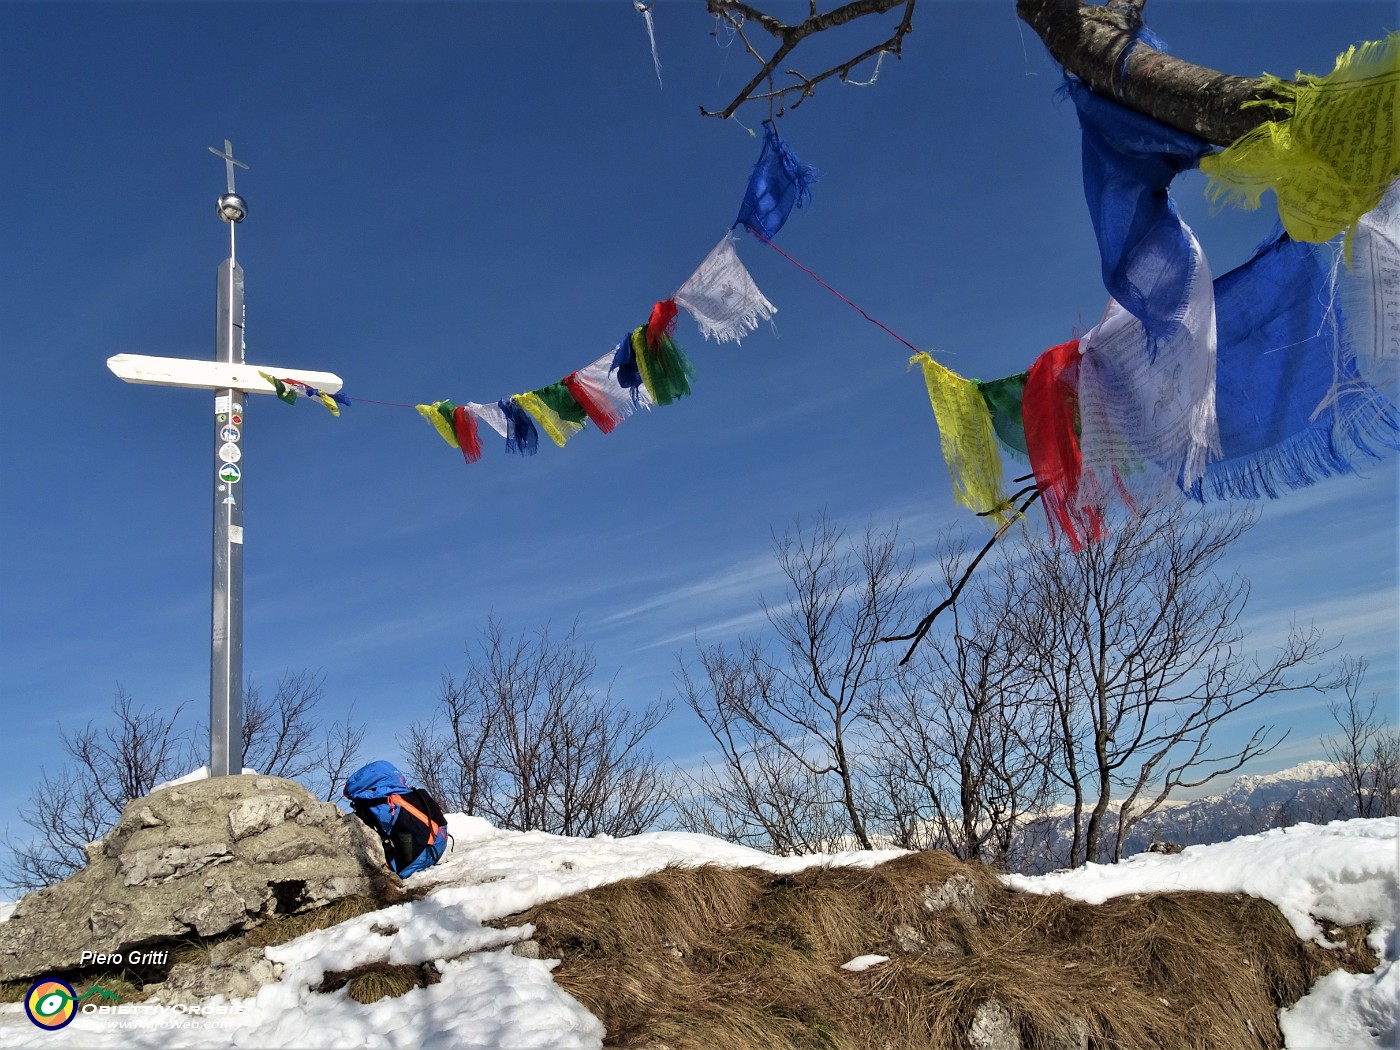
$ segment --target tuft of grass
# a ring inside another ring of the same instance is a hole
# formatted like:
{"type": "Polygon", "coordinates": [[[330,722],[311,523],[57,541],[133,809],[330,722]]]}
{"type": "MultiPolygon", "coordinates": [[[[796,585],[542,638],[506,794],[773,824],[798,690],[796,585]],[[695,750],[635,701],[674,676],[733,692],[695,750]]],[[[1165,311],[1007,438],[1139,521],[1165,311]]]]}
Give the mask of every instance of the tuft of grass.
{"type": "Polygon", "coordinates": [[[362,965],[351,970],[327,973],[321,982],[314,990],[320,992],[333,992],[345,986],[349,998],[366,1005],[387,997],[399,997],[416,988],[438,983],[441,975],[432,964],[414,965],[377,962],[362,965]]]}
{"type": "Polygon", "coordinates": [[[1276,1013],[1302,996],[1318,977],[1342,965],[1364,964],[1364,929],[1328,931],[1344,948],[1331,952],[1298,939],[1274,905],[1251,897],[1206,893],[1148,894],[1090,906],[1061,897],[1016,893],[1005,888],[995,872],[934,852],[909,855],[873,868],[817,868],[786,876],[750,869],[676,867],[543,905],[502,922],[532,922],[545,955],[562,959],[555,980],[605,1022],[608,1047],[680,1050],[746,1050],[965,1047],[977,1012],[993,1000],[1009,1013],[1026,1047],[1245,1050],[1281,1046],[1276,1013]],[[972,908],[931,910],[925,901],[954,878],[975,890],[972,908]],[[841,963],[870,952],[890,956],[890,962],[858,973],[841,971],[841,963]]]}

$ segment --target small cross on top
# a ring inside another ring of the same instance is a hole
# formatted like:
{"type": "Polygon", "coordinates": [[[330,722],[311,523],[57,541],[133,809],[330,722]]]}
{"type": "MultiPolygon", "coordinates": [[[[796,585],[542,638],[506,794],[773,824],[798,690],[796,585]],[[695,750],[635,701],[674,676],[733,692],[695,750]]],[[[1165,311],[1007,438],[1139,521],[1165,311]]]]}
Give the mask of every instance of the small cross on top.
{"type": "Polygon", "coordinates": [[[250,166],[234,158],[231,141],[225,138],[223,152],[213,147],[208,147],[209,151],[215,155],[225,160],[227,175],[227,191],[230,195],[235,193],[234,176],[234,165],[247,170],[250,166]]]}

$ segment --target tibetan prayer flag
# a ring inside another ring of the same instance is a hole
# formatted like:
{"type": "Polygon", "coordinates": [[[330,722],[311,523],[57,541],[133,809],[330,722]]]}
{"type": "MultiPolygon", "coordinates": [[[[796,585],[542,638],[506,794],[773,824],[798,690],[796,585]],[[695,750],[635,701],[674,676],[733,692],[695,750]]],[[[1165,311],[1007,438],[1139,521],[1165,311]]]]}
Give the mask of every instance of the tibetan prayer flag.
{"type": "Polygon", "coordinates": [[[451,422],[452,403],[448,401],[438,401],[430,405],[420,404],[415,406],[416,410],[428,421],[432,424],[444,441],[454,448],[460,447],[451,422]],[[448,406],[448,413],[445,417],[442,411],[443,406],[448,406]]]}
{"type": "Polygon", "coordinates": [[[538,450],[538,431],[530,415],[512,399],[501,399],[497,403],[507,422],[506,447],[507,452],[533,456],[538,450]]]}
{"type": "MultiPolygon", "coordinates": [[[[621,385],[613,372],[612,365],[616,355],[615,350],[601,357],[585,368],[570,374],[562,380],[564,386],[582,408],[588,417],[604,434],[609,433],[641,404],[641,394],[634,402],[633,391],[621,385]]],[[[644,403],[649,406],[649,395],[644,403]]]]}
{"type": "Polygon", "coordinates": [[[1351,247],[1349,268],[1334,264],[1333,272],[1337,285],[1337,302],[1342,320],[1343,355],[1354,361],[1362,377],[1393,399],[1397,392],[1397,370],[1400,366],[1400,181],[1393,184],[1379,206],[1360,219],[1351,247]]]}
{"type": "Polygon", "coordinates": [[[756,329],[760,320],[770,320],[777,308],[764,297],[737,255],[732,232],[727,233],[674,295],[674,301],[690,313],[706,339],[714,338],[717,342],[740,341],[743,336],[756,329]]]}
{"type": "Polygon", "coordinates": [[[1080,550],[1086,538],[1092,543],[1103,536],[1102,517],[1093,505],[1080,505],[1079,492],[1081,468],[1080,448],[1076,432],[1079,343],[1075,340],[1049,349],[1040,355],[1028,371],[1022,403],[1022,413],[1028,450],[1038,489],[1052,527],[1058,526],[1068,539],[1073,550],[1080,550]]]}
{"type": "Polygon", "coordinates": [[[991,516],[1001,525],[1010,518],[1010,508],[1002,494],[1002,468],[990,411],[986,402],[975,384],[941,365],[925,352],[910,357],[910,366],[920,364],[939,430],[942,452],[953,481],[954,496],[957,503],[978,513],[991,516]]]}
{"type": "Polygon", "coordinates": [[[1109,493],[1099,485],[1112,478],[1121,483],[1133,477],[1155,496],[1164,478],[1186,490],[1197,484],[1209,457],[1220,453],[1216,406],[1217,338],[1214,289],[1204,254],[1193,233],[1183,224],[1191,260],[1186,306],[1172,331],[1155,342],[1155,355],[1149,355],[1150,338],[1144,324],[1115,301],[1110,301],[1102,321],[1081,338],[1077,391],[1084,484],[1080,497],[1101,506],[1109,493]],[[1157,469],[1142,474],[1149,464],[1157,469]]]}
{"type": "Polygon", "coordinates": [[[465,406],[455,406],[452,416],[452,424],[457,443],[467,463],[473,463],[480,460],[482,449],[475,415],[465,406]]]}
{"type": "Polygon", "coordinates": [[[1071,78],[1066,87],[1076,106],[1082,128],[1082,159],[1085,196],[1099,246],[1104,284],[1111,297],[1141,321],[1149,338],[1148,355],[1155,354],[1157,340],[1170,336],[1182,319],[1194,273],[1190,231],[1183,224],[1165,188],[1179,172],[1192,168],[1209,147],[1206,143],[1093,93],[1080,82],[1071,78]]]}
{"type": "Polygon", "coordinates": [[[564,447],[568,439],[583,428],[586,418],[585,412],[562,383],[556,383],[532,392],[515,395],[514,400],[526,410],[544,432],[560,447],[564,447]]]}
{"type": "Polygon", "coordinates": [[[1353,358],[1345,353],[1347,317],[1334,305],[1331,248],[1295,241],[1286,235],[1261,248],[1248,262],[1217,279],[1214,288],[1219,343],[1216,398],[1222,456],[1187,493],[1198,500],[1271,498],[1330,476],[1353,472],[1356,455],[1380,458],[1379,448],[1400,448],[1400,419],[1391,403],[1361,377],[1353,358]]]}
{"type": "Polygon", "coordinates": [[[801,162],[778,133],[772,120],[764,122],[765,140],[760,157],[752,173],[735,225],[743,225],[770,240],[778,234],[794,207],[805,207],[810,201],[812,184],[821,178],[816,169],[801,162]]]}
{"type": "Polygon", "coordinates": [[[646,337],[648,345],[654,347],[663,335],[673,334],[675,321],[678,313],[678,308],[673,298],[655,303],[646,328],[646,337]]]}
{"type": "Polygon", "coordinates": [[[647,391],[654,403],[665,406],[691,393],[690,380],[694,374],[693,366],[677,344],[663,334],[655,347],[648,346],[645,325],[632,332],[631,345],[638,372],[647,391]]]}
{"type": "Polygon", "coordinates": [[[509,422],[500,402],[495,402],[487,404],[468,402],[465,407],[479,420],[494,430],[503,438],[507,438],[509,433],[509,422]]]}
{"type": "Polygon", "coordinates": [[[995,435],[1002,447],[1020,459],[1029,461],[1022,417],[1022,399],[1027,377],[1025,372],[1016,375],[989,381],[974,381],[990,412],[995,435]]]}
{"type": "MultiPolygon", "coordinates": [[[[614,352],[610,372],[616,372],[616,381],[623,388],[629,391],[634,406],[638,406],[644,392],[650,401],[650,393],[646,389],[638,364],[634,338],[643,329],[639,329],[630,334],[619,343],[614,352]]],[[[644,337],[641,344],[645,346],[644,337]]]]}
{"type": "Polygon", "coordinates": [[[1213,196],[1250,208],[1257,207],[1265,189],[1274,189],[1284,230],[1296,241],[1324,242],[1347,229],[1348,248],[1358,219],[1377,205],[1387,189],[1400,175],[1400,32],[1391,32],[1385,40],[1365,43],[1340,55],[1332,72],[1323,77],[1299,74],[1297,82],[1287,83],[1276,77],[1266,78],[1269,87],[1283,96],[1276,118],[1243,135],[1222,152],[1203,159],[1201,169],[1210,176],[1213,196]]]}
{"type": "Polygon", "coordinates": [[[268,373],[258,371],[259,376],[274,386],[277,398],[290,405],[295,403],[297,396],[295,389],[290,388],[281,380],[268,373]]]}

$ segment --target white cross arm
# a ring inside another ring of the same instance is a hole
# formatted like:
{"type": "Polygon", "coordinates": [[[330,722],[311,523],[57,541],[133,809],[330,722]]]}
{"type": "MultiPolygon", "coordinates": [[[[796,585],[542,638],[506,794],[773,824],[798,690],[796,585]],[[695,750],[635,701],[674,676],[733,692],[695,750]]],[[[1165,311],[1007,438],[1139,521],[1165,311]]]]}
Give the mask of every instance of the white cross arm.
{"type": "Polygon", "coordinates": [[[119,378],[130,383],[206,389],[230,389],[253,393],[275,394],[277,388],[258,373],[265,372],[280,379],[293,379],[326,393],[336,393],[344,386],[341,378],[331,373],[295,368],[125,354],[117,354],[107,360],[108,368],[119,378]]]}

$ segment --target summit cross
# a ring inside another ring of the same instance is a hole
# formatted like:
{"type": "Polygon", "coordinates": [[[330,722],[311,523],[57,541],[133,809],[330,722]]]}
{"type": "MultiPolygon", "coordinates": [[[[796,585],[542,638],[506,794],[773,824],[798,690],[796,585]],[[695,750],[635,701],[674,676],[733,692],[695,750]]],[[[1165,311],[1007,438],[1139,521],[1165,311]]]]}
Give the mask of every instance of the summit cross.
{"type": "Polygon", "coordinates": [[[245,363],[243,271],[235,258],[233,228],[246,217],[247,203],[234,192],[234,167],[249,168],[233,156],[231,141],[225,139],[223,151],[207,147],[226,162],[228,192],[218,199],[218,214],[230,226],[230,253],[218,268],[216,303],[217,330],[214,361],[117,354],[107,360],[108,368],[125,382],[201,389],[214,392],[213,557],[210,682],[210,776],[237,775],[243,771],[243,519],[242,494],[246,488],[242,441],[246,434],[245,393],[278,393],[276,384],[265,376],[293,380],[331,395],[341,390],[342,380],[334,374],[245,363]]]}

